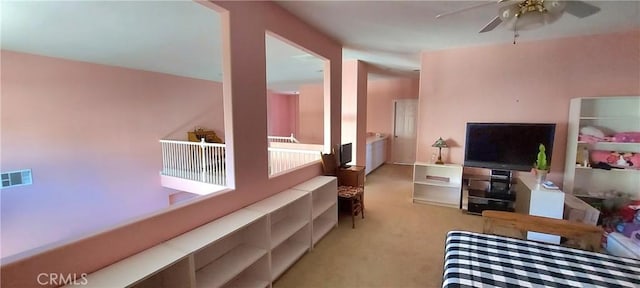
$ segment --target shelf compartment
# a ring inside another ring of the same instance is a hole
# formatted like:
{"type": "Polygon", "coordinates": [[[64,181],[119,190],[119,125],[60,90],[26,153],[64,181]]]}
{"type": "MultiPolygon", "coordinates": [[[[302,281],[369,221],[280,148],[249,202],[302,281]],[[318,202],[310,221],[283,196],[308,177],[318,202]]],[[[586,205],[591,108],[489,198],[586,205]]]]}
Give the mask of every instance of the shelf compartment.
{"type": "Polygon", "coordinates": [[[264,231],[256,232],[266,235],[266,219],[265,214],[259,212],[246,209],[241,209],[188,232],[165,242],[169,246],[174,247],[186,253],[193,253],[219,240],[235,234],[248,227],[258,225],[264,225],[264,231]]]}
{"type": "Polygon", "coordinates": [[[290,239],[284,242],[272,251],[272,272],[271,279],[274,280],[281,275],[285,270],[291,266],[309,250],[309,246],[308,243],[302,243],[294,241],[290,239]]]}
{"type": "Polygon", "coordinates": [[[196,279],[197,287],[220,287],[225,284],[262,257],[267,254],[267,250],[262,248],[255,247],[244,244],[240,244],[229,251],[219,258],[196,272],[196,279]]]}
{"type": "Polygon", "coordinates": [[[417,162],[414,165],[413,182],[420,182],[431,185],[431,184],[448,183],[453,186],[460,186],[462,181],[462,166],[454,164],[441,164],[443,165],[427,163],[417,162]],[[440,181],[435,179],[446,179],[449,181],[440,181]]]}
{"type": "Polygon", "coordinates": [[[631,171],[630,169],[625,170],[617,169],[613,170],[594,169],[587,167],[585,168],[579,168],[575,169],[575,178],[573,184],[572,194],[577,195],[583,194],[592,195],[604,195],[610,191],[618,191],[630,195],[632,199],[640,198],[638,191],[638,187],[640,187],[640,170],[631,171]]]}
{"type": "Polygon", "coordinates": [[[598,142],[591,142],[579,141],[576,143],[582,147],[589,147],[588,150],[605,150],[621,152],[627,152],[640,153],[640,143],[626,142],[608,142],[604,141],[598,142]]]}
{"type": "MultiPolygon", "coordinates": [[[[307,191],[290,189],[258,202],[246,208],[267,213],[271,229],[270,248],[275,247],[297,232],[310,222],[310,200],[311,194],[307,191]]],[[[309,234],[308,239],[311,239],[309,234]]]]}
{"type": "Polygon", "coordinates": [[[258,202],[247,207],[247,209],[254,210],[266,213],[272,213],[278,210],[282,209],[291,205],[297,205],[306,206],[301,209],[308,208],[307,203],[304,202],[309,200],[308,199],[309,192],[307,191],[289,189],[258,202]]]}
{"type": "Polygon", "coordinates": [[[329,176],[318,176],[314,178],[296,186],[292,189],[307,191],[311,193],[312,211],[312,219],[316,218],[323,213],[337,202],[337,178],[329,176]]]}
{"type": "Polygon", "coordinates": [[[447,187],[428,185],[422,185],[415,182],[413,190],[413,201],[418,203],[433,204],[442,206],[453,207],[458,207],[460,199],[460,187],[447,187]]]}
{"type": "Polygon", "coordinates": [[[288,238],[303,228],[309,223],[308,219],[303,219],[285,218],[276,223],[272,225],[272,233],[271,246],[272,248],[278,246],[288,238]]]}
{"type": "Polygon", "coordinates": [[[604,97],[582,98],[580,110],[580,117],[610,118],[634,118],[638,119],[638,111],[640,111],[640,97],[634,97],[623,96],[619,97],[604,97]]]}
{"type": "Polygon", "coordinates": [[[337,202],[337,190],[334,196],[336,198],[331,200],[324,199],[320,199],[314,200],[312,212],[313,214],[312,220],[317,218],[324,213],[329,209],[334,206],[337,202]]]}
{"type": "Polygon", "coordinates": [[[468,197],[473,198],[482,198],[500,201],[515,201],[516,196],[515,192],[503,193],[489,192],[482,190],[480,190],[468,189],[468,197]]]}
{"type": "Polygon", "coordinates": [[[640,173],[640,169],[622,169],[612,168],[611,170],[601,169],[595,169],[591,167],[578,166],[574,167],[578,170],[583,171],[596,171],[608,173],[608,172],[621,173],[640,173]]]}
{"type": "MultiPolygon", "coordinates": [[[[640,125],[640,117],[581,117],[579,120],[579,127],[591,126],[598,127],[607,135],[612,135],[619,132],[639,131],[640,125]]],[[[578,137],[579,133],[578,129],[578,134],[574,136],[578,137]]]]}
{"type": "Polygon", "coordinates": [[[239,274],[222,287],[227,288],[236,287],[247,288],[262,288],[269,287],[270,283],[269,266],[269,258],[267,254],[259,260],[248,268],[239,274]]]}
{"type": "Polygon", "coordinates": [[[86,287],[127,287],[134,286],[144,287],[151,283],[156,283],[156,279],[165,275],[171,274],[175,278],[183,278],[188,277],[189,271],[176,272],[174,268],[181,267],[186,267],[182,263],[189,260],[186,254],[165,245],[161,244],[124,259],[88,275],[86,287]]]}
{"type": "Polygon", "coordinates": [[[337,203],[336,203],[322,215],[314,220],[312,224],[312,244],[314,245],[323,237],[334,227],[336,226],[337,222],[337,203]]]}

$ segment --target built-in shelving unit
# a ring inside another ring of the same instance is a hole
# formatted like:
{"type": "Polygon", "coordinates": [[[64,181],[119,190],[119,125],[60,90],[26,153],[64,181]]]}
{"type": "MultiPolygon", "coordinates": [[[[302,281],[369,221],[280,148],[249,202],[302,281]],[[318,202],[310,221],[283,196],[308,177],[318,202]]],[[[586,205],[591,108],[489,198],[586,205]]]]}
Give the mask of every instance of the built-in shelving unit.
{"type": "Polygon", "coordinates": [[[300,189],[289,189],[227,215],[88,275],[87,280],[87,287],[227,287],[253,287],[258,288],[271,287],[273,282],[311,248],[313,244],[337,225],[337,182],[335,177],[319,176],[297,186],[300,189]]]}
{"type": "Polygon", "coordinates": [[[310,214],[311,194],[307,191],[289,189],[250,206],[247,209],[263,212],[267,214],[270,230],[269,245],[271,249],[271,266],[270,279],[273,281],[292,265],[306,252],[311,248],[311,235],[310,214]]]}
{"type": "Polygon", "coordinates": [[[455,164],[437,164],[417,162],[414,164],[413,179],[413,196],[412,198],[414,203],[421,203],[432,204],[450,207],[459,207],[462,181],[462,166],[455,164]]]}
{"type": "MultiPolygon", "coordinates": [[[[167,283],[166,287],[189,287],[193,283],[189,272],[193,270],[188,256],[183,253],[165,245],[158,245],[127,258],[90,274],[87,279],[85,287],[164,287],[156,284],[167,283]]],[[[76,286],[68,285],[68,287],[78,287],[76,286]]]]}
{"type": "Polygon", "coordinates": [[[315,245],[324,235],[330,231],[332,227],[337,226],[338,217],[337,194],[337,178],[329,176],[319,176],[302,184],[298,185],[292,188],[299,190],[311,192],[312,204],[311,210],[312,220],[312,245],[315,245]]]}
{"type": "MultiPolygon", "coordinates": [[[[168,246],[173,247],[185,253],[194,255],[196,287],[221,287],[235,278],[263,257],[268,254],[268,239],[267,220],[264,214],[246,209],[242,209],[217,220],[186,233],[166,242],[168,246]]],[[[267,269],[261,273],[244,273],[245,277],[238,280],[247,281],[269,281],[267,269]]]]}
{"type": "Polygon", "coordinates": [[[624,97],[597,97],[572,99],[569,113],[566,156],[563,190],[571,194],[593,197],[599,197],[604,193],[610,191],[624,192],[635,199],[640,199],[640,169],[614,169],[608,170],[586,167],[580,159],[585,157],[580,154],[585,150],[590,151],[597,150],[640,153],[640,143],[625,143],[604,141],[592,143],[579,140],[580,129],[587,126],[592,126],[602,130],[605,134],[610,135],[621,132],[640,132],[640,96],[628,96],[624,97]]]}

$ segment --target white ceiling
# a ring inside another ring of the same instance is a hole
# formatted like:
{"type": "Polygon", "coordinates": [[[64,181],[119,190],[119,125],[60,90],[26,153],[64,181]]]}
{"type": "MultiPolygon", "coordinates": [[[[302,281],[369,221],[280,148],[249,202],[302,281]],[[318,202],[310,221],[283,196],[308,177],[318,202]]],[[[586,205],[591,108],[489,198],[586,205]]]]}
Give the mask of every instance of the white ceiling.
{"type": "MultiPolygon", "coordinates": [[[[491,1],[279,1],[278,4],[324,32],[342,42],[345,48],[343,53],[345,58],[353,57],[389,68],[403,70],[419,69],[419,51],[445,49],[458,47],[513,42],[513,32],[502,25],[490,32],[478,33],[481,28],[497,15],[498,9],[497,0],[491,1]],[[488,5],[436,19],[435,15],[475,5],[488,2],[488,5]]],[[[640,1],[584,1],[600,8],[600,12],[582,19],[566,13],[556,22],[538,29],[520,32],[518,42],[592,34],[599,34],[640,28],[640,1]]]]}
{"type": "MultiPolygon", "coordinates": [[[[0,1],[2,26],[1,43],[2,49],[158,72],[217,81],[221,80],[220,20],[216,12],[192,1],[54,1],[48,2],[0,1]]],[[[434,15],[479,3],[470,1],[279,1],[278,4],[344,44],[344,57],[348,59],[360,59],[390,71],[412,71],[420,68],[419,51],[498,43],[512,43],[514,33],[500,26],[493,31],[480,34],[476,32],[497,14],[497,3],[436,20],[434,15]]],[[[613,32],[640,28],[640,1],[599,1],[590,3],[601,8],[599,13],[582,19],[566,14],[557,22],[539,29],[520,32],[519,42],[550,38],[613,32]]],[[[271,37],[267,37],[267,78],[269,85],[278,89],[291,90],[291,84],[321,80],[322,61],[271,37]]]]}

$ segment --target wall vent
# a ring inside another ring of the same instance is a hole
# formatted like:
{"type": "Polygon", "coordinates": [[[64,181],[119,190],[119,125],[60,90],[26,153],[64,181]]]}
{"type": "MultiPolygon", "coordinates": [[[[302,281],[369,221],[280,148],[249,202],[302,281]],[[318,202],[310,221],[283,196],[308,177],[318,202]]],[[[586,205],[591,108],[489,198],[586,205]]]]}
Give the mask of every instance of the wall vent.
{"type": "Polygon", "coordinates": [[[1,184],[0,190],[1,189],[18,186],[28,185],[32,185],[32,173],[30,169],[16,171],[8,172],[4,172],[0,174],[1,184]]]}

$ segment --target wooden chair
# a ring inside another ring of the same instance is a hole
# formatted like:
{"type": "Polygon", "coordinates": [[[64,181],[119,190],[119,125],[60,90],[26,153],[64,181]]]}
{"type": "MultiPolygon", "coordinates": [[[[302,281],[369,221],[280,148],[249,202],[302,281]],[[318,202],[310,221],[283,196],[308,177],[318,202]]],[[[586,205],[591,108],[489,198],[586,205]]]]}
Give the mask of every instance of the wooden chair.
{"type": "Polygon", "coordinates": [[[601,240],[603,236],[603,229],[597,226],[565,220],[509,212],[485,210],[482,214],[484,221],[483,233],[525,239],[528,231],[558,235],[568,240],[560,245],[577,248],[583,250],[598,252],[601,246],[601,240]]]}
{"type": "MultiPolygon", "coordinates": [[[[341,202],[345,202],[349,204],[349,209],[352,220],[352,228],[355,229],[355,217],[360,213],[363,220],[364,218],[364,205],[363,201],[364,197],[364,187],[359,187],[338,185],[338,197],[341,202]]],[[[338,164],[337,159],[334,153],[329,154],[325,154],[321,152],[321,156],[323,169],[326,176],[338,176],[338,164]]],[[[339,184],[341,182],[339,178],[338,180],[339,184]]]]}

